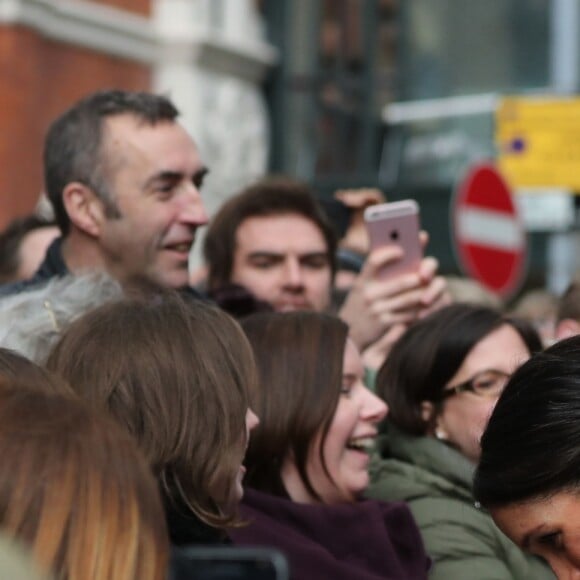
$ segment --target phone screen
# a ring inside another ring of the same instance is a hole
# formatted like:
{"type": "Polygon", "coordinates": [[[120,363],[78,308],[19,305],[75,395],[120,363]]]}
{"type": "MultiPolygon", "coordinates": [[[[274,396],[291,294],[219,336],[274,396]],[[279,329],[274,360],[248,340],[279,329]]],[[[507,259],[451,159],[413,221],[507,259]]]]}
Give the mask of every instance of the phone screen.
{"type": "Polygon", "coordinates": [[[176,549],[172,556],[170,580],[288,580],[288,569],[286,560],[280,552],[271,549],[228,547],[192,547],[176,549]]]}

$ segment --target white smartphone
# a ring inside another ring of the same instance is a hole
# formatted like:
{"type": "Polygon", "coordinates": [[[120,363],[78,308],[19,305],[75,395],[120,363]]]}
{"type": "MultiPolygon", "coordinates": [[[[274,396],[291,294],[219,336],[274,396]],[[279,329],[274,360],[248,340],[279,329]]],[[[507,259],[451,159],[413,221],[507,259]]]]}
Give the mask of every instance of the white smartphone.
{"type": "Polygon", "coordinates": [[[365,222],[369,233],[371,250],[381,247],[396,245],[403,249],[403,256],[398,260],[385,266],[378,274],[379,278],[383,279],[418,270],[423,254],[419,234],[420,230],[419,207],[416,201],[412,200],[401,201],[381,204],[371,206],[366,209],[364,215],[365,222]]]}

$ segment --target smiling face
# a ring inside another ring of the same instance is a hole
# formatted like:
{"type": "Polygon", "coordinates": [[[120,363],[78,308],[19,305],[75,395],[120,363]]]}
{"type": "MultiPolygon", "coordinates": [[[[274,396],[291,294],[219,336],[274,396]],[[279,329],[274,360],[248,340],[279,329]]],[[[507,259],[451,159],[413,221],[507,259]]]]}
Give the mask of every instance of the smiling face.
{"type": "Polygon", "coordinates": [[[560,492],[549,498],[532,500],[524,503],[514,504],[490,510],[492,517],[500,529],[521,548],[545,559],[559,579],[580,579],[580,495],[572,492],[560,492]]]}
{"type": "MultiPolygon", "coordinates": [[[[460,392],[445,400],[437,417],[435,432],[438,437],[448,441],[456,447],[469,459],[475,462],[479,459],[480,449],[479,442],[498,397],[486,397],[469,392],[460,392]]],[[[504,324],[478,342],[467,355],[462,364],[445,388],[449,389],[472,378],[477,374],[487,370],[501,371],[508,375],[529,358],[530,354],[520,335],[509,324],[504,324]]]]}
{"type": "MultiPolygon", "coordinates": [[[[322,450],[324,459],[330,478],[325,471],[320,456],[321,434],[311,447],[307,464],[307,473],[313,487],[324,503],[331,504],[355,500],[367,487],[369,483],[368,467],[369,463],[369,453],[373,446],[377,433],[377,425],[387,414],[387,405],[369,390],[363,382],[364,370],[359,352],[352,341],[347,340],[343,361],[343,382],[340,398],[322,450]]],[[[283,478],[286,489],[293,500],[305,503],[312,503],[317,501],[310,496],[299,478],[295,477],[286,477],[283,471],[283,478]]]]}
{"type": "Polygon", "coordinates": [[[245,287],[257,298],[271,304],[276,311],[309,310],[323,312],[329,306],[332,275],[327,246],[323,234],[313,222],[297,213],[246,218],[240,225],[236,233],[236,244],[230,281],[245,287]]]}
{"type": "Polygon", "coordinates": [[[119,115],[107,119],[104,132],[103,155],[106,162],[109,190],[119,214],[112,217],[104,210],[98,234],[99,247],[106,266],[112,275],[120,279],[142,276],[163,286],[175,288],[185,286],[188,281],[188,258],[197,228],[208,221],[199,190],[206,171],[201,161],[195,145],[185,130],[177,123],[165,121],[153,125],[143,124],[131,115],[119,115]]]}

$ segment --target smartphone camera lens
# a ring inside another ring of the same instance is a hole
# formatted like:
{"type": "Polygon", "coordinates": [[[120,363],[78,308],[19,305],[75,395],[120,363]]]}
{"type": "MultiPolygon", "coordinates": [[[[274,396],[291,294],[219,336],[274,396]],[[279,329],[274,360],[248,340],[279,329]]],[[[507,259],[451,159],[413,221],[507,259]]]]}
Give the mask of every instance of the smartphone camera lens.
{"type": "Polygon", "coordinates": [[[399,234],[397,230],[395,230],[390,233],[390,238],[391,240],[396,241],[399,239],[399,234]]]}

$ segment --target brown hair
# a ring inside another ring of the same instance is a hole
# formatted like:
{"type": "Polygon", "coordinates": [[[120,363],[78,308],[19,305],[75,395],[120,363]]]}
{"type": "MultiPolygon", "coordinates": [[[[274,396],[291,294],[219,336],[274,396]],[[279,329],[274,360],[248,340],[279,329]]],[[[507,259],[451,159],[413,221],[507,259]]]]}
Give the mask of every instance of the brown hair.
{"type": "Polygon", "coordinates": [[[11,385],[15,382],[43,392],[67,395],[73,395],[73,391],[66,382],[28,359],[15,351],[6,348],[0,347],[0,388],[4,388],[7,385],[11,385]]]}
{"type": "Polygon", "coordinates": [[[236,234],[242,222],[252,217],[261,217],[294,214],[302,216],[311,222],[318,228],[325,239],[329,263],[333,276],[336,270],[336,236],[332,226],[307,185],[289,178],[271,177],[257,182],[226,202],[213,218],[208,229],[204,244],[204,254],[208,267],[208,285],[211,291],[230,284],[236,245],[236,234]]]}
{"type": "Polygon", "coordinates": [[[162,580],[166,577],[169,546],[162,507],[154,479],[133,441],[108,419],[91,410],[82,401],[16,387],[0,389],[0,452],[2,459],[0,470],[0,523],[5,533],[29,545],[35,561],[40,568],[63,580],[162,580]]]}
{"type": "Polygon", "coordinates": [[[309,312],[257,314],[247,319],[241,324],[254,350],[259,373],[258,387],[252,395],[252,407],[260,418],[260,424],[252,433],[245,461],[247,471],[245,482],[251,487],[281,496],[287,496],[281,477],[281,467],[286,458],[291,457],[306,488],[313,497],[320,499],[307,474],[307,461],[318,434],[321,433],[320,460],[326,471],[322,449],[340,397],[342,381],[343,358],[348,332],[347,325],[339,319],[325,314],[309,312]]]}
{"type": "Polygon", "coordinates": [[[159,291],[154,297],[126,299],[100,307],[74,322],[65,332],[48,359],[47,367],[64,376],[92,405],[106,408],[117,421],[135,437],[159,480],[163,494],[179,508],[190,510],[208,524],[218,527],[224,526],[234,521],[234,514],[227,513],[220,494],[230,492],[243,457],[245,446],[245,416],[248,405],[247,386],[256,379],[251,349],[236,322],[221,310],[201,301],[186,301],[172,291],[159,291]]]}

